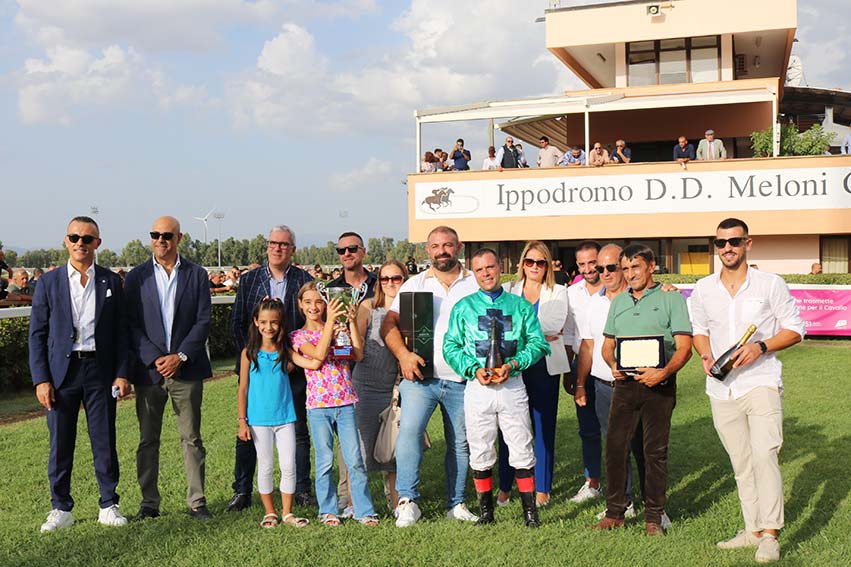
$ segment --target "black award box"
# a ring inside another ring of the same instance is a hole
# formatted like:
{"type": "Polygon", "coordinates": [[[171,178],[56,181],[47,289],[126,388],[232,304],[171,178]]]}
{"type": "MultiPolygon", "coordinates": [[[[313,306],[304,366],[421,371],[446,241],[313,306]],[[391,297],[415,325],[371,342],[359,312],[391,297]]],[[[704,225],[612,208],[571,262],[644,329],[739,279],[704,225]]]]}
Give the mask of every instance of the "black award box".
{"type": "Polygon", "coordinates": [[[424,378],[434,378],[434,339],[433,294],[429,292],[403,292],[399,294],[400,304],[400,331],[408,349],[417,354],[426,362],[425,367],[420,369],[424,378]]]}

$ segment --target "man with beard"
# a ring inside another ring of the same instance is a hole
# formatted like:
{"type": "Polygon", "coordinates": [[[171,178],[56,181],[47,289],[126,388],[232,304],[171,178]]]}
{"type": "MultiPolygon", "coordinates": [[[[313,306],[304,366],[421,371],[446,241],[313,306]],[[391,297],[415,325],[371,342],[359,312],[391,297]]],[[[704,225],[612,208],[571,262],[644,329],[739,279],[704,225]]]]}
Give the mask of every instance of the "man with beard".
{"type": "Polygon", "coordinates": [[[352,287],[359,288],[365,281],[367,285],[367,292],[365,296],[359,297],[359,301],[364,299],[373,297],[377,278],[376,274],[365,269],[363,263],[366,252],[362,237],[354,232],[344,232],[338,239],[336,250],[343,268],[341,275],[329,283],[327,287],[352,287]]]}
{"type": "Polygon", "coordinates": [[[455,230],[447,226],[438,226],[428,234],[427,249],[432,266],[403,283],[382,325],[381,335],[390,351],[397,357],[404,380],[399,387],[404,406],[396,448],[397,475],[396,486],[400,498],[396,513],[396,527],[407,527],[415,524],[422,514],[417,504],[420,466],[423,452],[422,439],[429,420],[437,406],[441,405],[446,443],[445,467],[447,492],[448,518],[474,522],[479,519],[464,504],[469,451],[466,436],[464,409],[465,378],[457,374],[444,359],[442,348],[434,348],[434,377],[424,378],[419,368],[426,364],[421,357],[407,349],[399,329],[400,296],[403,292],[424,291],[433,293],[434,345],[442,345],[447,331],[452,308],[460,299],[476,292],[479,288],[472,273],[462,268],[457,258],[463,247],[455,230]]]}
{"type": "MultiPolygon", "coordinates": [[[[298,307],[298,291],[305,283],[313,281],[313,277],[290,262],[296,250],[296,239],[293,230],[283,224],[270,229],[267,245],[268,263],[241,276],[230,320],[230,334],[237,352],[246,347],[248,327],[253,324],[252,313],[255,306],[266,297],[282,300],[286,315],[285,324],[287,331],[300,328],[304,323],[304,318],[298,307]]],[[[296,413],[296,485],[295,502],[303,506],[312,504],[310,470],[310,442],[306,414],[306,379],[302,369],[297,366],[289,374],[296,413]]],[[[253,441],[243,441],[237,437],[233,487],[234,495],[226,507],[226,511],[238,511],[250,507],[256,461],[256,453],[253,441]]],[[[239,375],[239,356],[235,372],[239,375]]]]}
{"type": "Polygon", "coordinates": [[[581,342],[578,323],[586,314],[591,298],[601,291],[603,284],[597,271],[597,261],[600,245],[594,241],[584,241],[578,244],[575,254],[576,264],[583,279],[568,288],[568,313],[564,329],[564,344],[573,369],[572,374],[565,374],[563,378],[564,388],[569,395],[584,395],[587,401],[585,406],[575,405],[582,447],[585,483],[571,499],[572,502],[579,503],[604,496],[600,487],[602,451],[600,425],[595,410],[595,398],[594,381],[589,381],[581,386],[575,383],[576,370],[575,355],[579,350],[581,342]]]}
{"type": "Polygon", "coordinates": [[[640,243],[625,247],[619,256],[621,269],[629,286],[626,291],[613,298],[603,332],[605,338],[601,354],[616,381],[610,409],[606,450],[607,487],[606,494],[607,506],[604,519],[592,527],[603,530],[623,527],[628,501],[626,490],[630,445],[640,420],[643,428],[643,445],[645,460],[645,525],[648,536],[664,535],[665,531],[661,524],[666,501],[668,444],[672,414],[676,401],[676,374],[691,357],[692,331],[685,299],[678,293],[664,293],[652,277],[656,264],[653,251],[640,243]],[[664,348],[664,357],[659,367],[636,368],[633,376],[620,371],[615,355],[616,340],[625,337],[660,337],[664,348]]]}
{"type": "Polygon", "coordinates": [[[749,268],[746,256],[752,245],[747,225],[739,219],[728,218],[718,225],[714,242],[722,267],[721,271],[697,281],[691,298],[695,350],[701,358],[706,375],[706,392],[710,399],[714,425],[734,469],[745,527],[731,539],[716,543],[721,550],[756,546],[755,560],[762,563],[780,560],[780,547],[776,536],[784,524],[783,484],[777,458],[783,442],[782,416],[783,385],[781,375],[782,366],[775,353],[801,341],[805,331],[798,309],[783,279],[776,275],[749,268]],[[736,343],[751,324],[757,326],[753,340],[738,348],[733,355],[733,369],[721,380],[712,377],[710,371],[716,357],[736,343]]]}
{"type": "Polygon", "coordinates": [[[501,265],[495,250],[483,247],[472,256],[471,265],[480,290],[462,299],[453,307],[443,347],[444,356],[452,368],[469,383],[465,393],[465,419],[470,449],[470,463],[481,510],[479,525],[494,523],[493,478],[492,469],[497,460],[495,445],[500,431],[509,450],[509,463],[516,471],[516,480],[523,507],[525,526],[540,527],[536,505],[534,467],[536,461],[534,449],[528,397],[521,373],[551,351],[543,335],[535,308],[524,298],[504,290],[500,284],[501,265]],[[487,367],[488,349],[491,333],[496,334],[504,363],[497,368],[487,367]]]}

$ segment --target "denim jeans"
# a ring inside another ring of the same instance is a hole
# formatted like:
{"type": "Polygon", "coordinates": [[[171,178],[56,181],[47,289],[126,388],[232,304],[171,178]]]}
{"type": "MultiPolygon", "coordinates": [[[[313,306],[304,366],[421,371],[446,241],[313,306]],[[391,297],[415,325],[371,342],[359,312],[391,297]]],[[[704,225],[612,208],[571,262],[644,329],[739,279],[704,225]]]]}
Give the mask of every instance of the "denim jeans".
{"type": "MultiPolygon", "coordinates": [[[[600,426],[595,407],[595,381],[589,378],[585,384],[587,402],[585,406],[574,405],[576,413],[581,444],[585,478],[600,478],[602,469],[602,443],[600,426]]],[[[575,387],[575,383],[577,372],[575,360],[572,366],[572,379],[575,387]]]]}
{"type": "Polygon", "coordinates": [[[368,485],[368,479],[361,453],[359,436],[356,423],[354,404],[339,407],[308,409],[307,415],[314,447],[315,467],[315,488],[320,514],[338,514],[336,491],[332,476],[332,469],[334,454],[334,433],[338,437],[343,457],[349,476],[355,519],[360,519],[364,516],[375,514],[368,485]]]}
{"type": "Polygon", "coordinates": [[[418,499],[419,471],[423,453],[422,438],[430,418],[437,406],[440,405],[443,418],[446,445],[445,468],[447,503],[449,509],[463,502],[469,457],[469,449],[466,437],[464,406],[464,397],[466,382],[460,383],[434,378],[429,378],[419,381],[402,380],[400,385],[401,403],[401,421],[396,450],[397,475],[396,486],[400,498],[418,499]]]}

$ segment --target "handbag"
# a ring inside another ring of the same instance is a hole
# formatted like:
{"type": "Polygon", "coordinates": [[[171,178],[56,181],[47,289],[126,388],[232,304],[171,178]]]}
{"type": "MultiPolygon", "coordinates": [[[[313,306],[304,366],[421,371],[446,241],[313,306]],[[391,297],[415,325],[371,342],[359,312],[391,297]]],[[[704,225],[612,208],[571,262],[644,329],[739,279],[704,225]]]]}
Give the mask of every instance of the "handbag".
{"type": "MultiPolygon", "coordinates": [[[[398,385],[393,388],[392,397],[390,405],[379,414],[379,429],[373,452],[373,456],[376,462],[386,464],[393,462],[395,457],[397,439],[399,434],[401,417],[400,396],[398,385]]],[[[427,432],[424,432],[423,441],[423,446],[426,450],[432,446],[427,432]]]]}

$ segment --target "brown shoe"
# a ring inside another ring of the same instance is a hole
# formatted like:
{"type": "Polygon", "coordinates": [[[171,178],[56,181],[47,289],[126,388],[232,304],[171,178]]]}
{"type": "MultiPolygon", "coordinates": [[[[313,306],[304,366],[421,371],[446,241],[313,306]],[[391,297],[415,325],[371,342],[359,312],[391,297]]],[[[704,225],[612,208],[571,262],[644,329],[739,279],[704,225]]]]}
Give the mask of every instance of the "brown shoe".
{"type": "Polygon", "coordinates": [[[611,530],[617,528],[624,528],[624,519],[619,519],[604,517],[599,523],[592,525],[588,525],[587,527],[592,529],[601,530],[611,530]]]}
{"type": "Polygon", "coordinates": [[[646,522],[646,532],[648,536],[663,536],[667,534],[660,524],[652,522],[646,522]]]}

